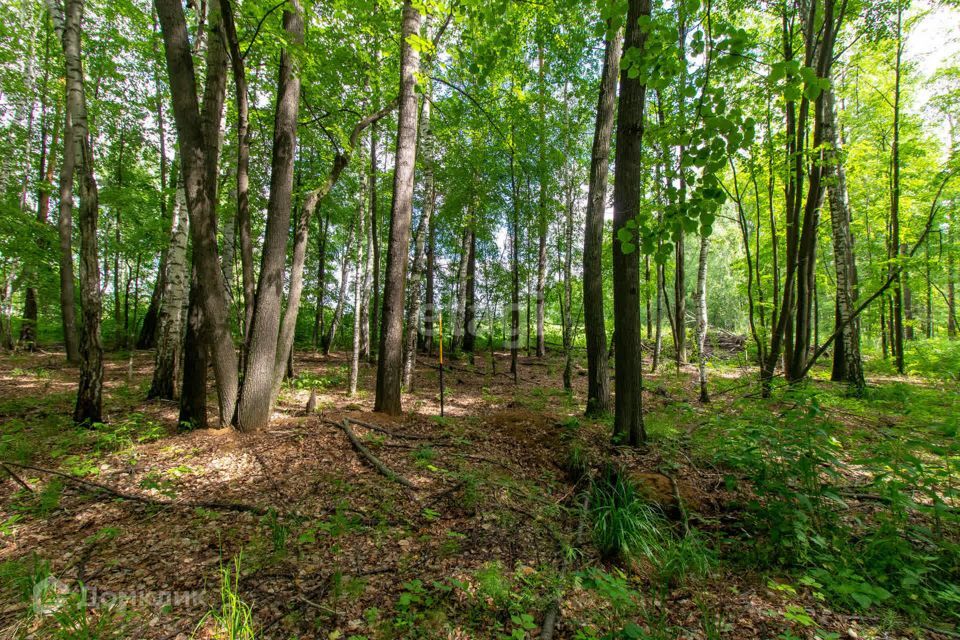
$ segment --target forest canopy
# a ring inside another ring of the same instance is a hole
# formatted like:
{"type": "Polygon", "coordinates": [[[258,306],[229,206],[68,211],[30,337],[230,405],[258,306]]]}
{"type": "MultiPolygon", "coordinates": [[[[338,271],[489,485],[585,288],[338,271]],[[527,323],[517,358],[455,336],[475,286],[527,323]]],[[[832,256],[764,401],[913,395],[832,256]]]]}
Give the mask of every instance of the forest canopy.
{"type": "Polygon", "coordinates": [[[342,637],[672,638],[954,636],[960,621],[957,419],[960,359],[956,294],[960,232],[960,6],[949,0],[0,0],[0,498],[0,570],[3,604],[55,579],[63,592],[55,607],[0,608],[0,627],[19,637],[80,637],[177,637],[342,637]],[[65,537],[85,550],[70,564],[48,540],[70,509],[84,513],[106,497],[127,509],[160,509],[158,545],[171,543],[179,526],[230,539],[214,551],[180,550],[205,567],[180,586],[221,585],[147,629],[143,606],[98,606],[85,600],[110,565],[153,515],[137,512],[132,532],[101,522],[65,537]],[[294,576],[267,596],[250,585],[279,566],[294,576]],[[360,548],[382,535],[392,551],[382,572],[360,548]],[[500,540],[515,524],[531,538],[504,551],[500,540]],[[259,548],[257,528],[269,528],[273,552],[259,548]],[[739,597],[760,590],[762,606],[739,597]],[[715,588],[735,576],[730,595],[715,588]]]}

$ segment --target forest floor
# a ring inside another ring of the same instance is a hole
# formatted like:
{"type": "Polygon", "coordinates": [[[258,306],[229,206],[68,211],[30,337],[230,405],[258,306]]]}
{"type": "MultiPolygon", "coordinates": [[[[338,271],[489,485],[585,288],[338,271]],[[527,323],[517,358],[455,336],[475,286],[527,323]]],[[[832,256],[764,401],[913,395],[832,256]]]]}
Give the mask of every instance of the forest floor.
{"type": "Polygon", "coordinates": [[[0,357],[0,458],[16,476],[0,471],[0,638],[59,637],[174,639],[222,637],[223,626],[243,628],[248,609],[257,638],[535,638],[554,602],[560,602],[556,638],[954,638],[960,602],[956,565],[921,574],[919,580],[958,602],[954,610],[890,605],[890,592],[854,566],[822,559],[823,531],[847,528],[856,554],[891,554],[886,546],[861,547],[864,526],[881,527],[889,501],[907,495],[903,527],[928,526],[941,549],[957,544],[957,420],[960,410],[956,384],[873,376],[868,399],[850,399],[820,380],[803,394],[758,398],[754,371],[734,363],[712,368],[713,402],[698,403],[695,371],[667,366],[644,382],[649,446],[636,451],[610,444],[611,421],[582,418],[586,377],[578,366],[572,395],[561,388],[562,359],[521,357],[519,383],[509,375],[509,353],[479,354],[474,365],[462,358],[447,370],[445,416],[439,417],[438,374],[423,357],[401,418],[372,413],[375,367],[362,367],[358,396],[347,397],[348,356],[298,353],[298,378],[285,385],[270,428],[253,435],[214,429],[177,433],[175,403],[144,400],[153,365],[149,352],[107,359],[104,425],[79,430],[69,422],[78,372],[54,352],[0,357]],[[601,558],[591,541],[593,526],[582,514],[591,479],[602,473],[604,460],[613,460],[664,514],[660,552],[618,561],[601,558]],[[379,473],[353,445],[342,426],[344,419],[366,448],[411,487],[379,473]],[[904,465],[864,455],[896,446],[904,465]],[[811,425],[830,430],[824,446],[810,446],[811,425]],[[898,477],[898,495],[876,489],[879,477],[898,477]],[[317,390],[317,412],[303,411],[312,388],[317,390]],[[909,505],[937,505],[932,516],[909,505]],[[848,582],[831,583],[823,568],[848,582]],[[909,468],[925,469],[908,484],[909,468]],[[783,498],[787,486],[801,497],[783,498]]]}

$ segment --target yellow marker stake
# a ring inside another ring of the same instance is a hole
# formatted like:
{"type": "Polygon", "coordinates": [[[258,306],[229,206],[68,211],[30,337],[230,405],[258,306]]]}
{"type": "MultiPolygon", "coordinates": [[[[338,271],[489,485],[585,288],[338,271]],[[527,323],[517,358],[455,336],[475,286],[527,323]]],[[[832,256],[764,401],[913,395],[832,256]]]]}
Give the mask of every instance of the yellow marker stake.
{"type": "Polygon", "coordinates": [[[444,341],[442,319],[442,309],[438,317],[439,317],[439,331],[440,335],[439,346],[439,369],[440,399],[440,414],[442,418],[444,415],[444,382],[443,351],[443,343],[444,341]]]}

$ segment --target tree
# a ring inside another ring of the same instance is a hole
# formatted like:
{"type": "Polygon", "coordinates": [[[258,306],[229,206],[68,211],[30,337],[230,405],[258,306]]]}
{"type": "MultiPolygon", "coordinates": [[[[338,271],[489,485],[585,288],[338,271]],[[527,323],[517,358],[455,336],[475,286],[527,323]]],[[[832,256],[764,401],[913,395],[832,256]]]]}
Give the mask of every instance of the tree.
{"type": "MultiPolygon", "coordinates": [[[[243,381],[236,416],[236,426],[243,431],[255,431],[267,425],[273,405],[275,373],[279,360],[285,364],[292,345],[279,345],[281,324],[280,316],[290,223],[300,95],[300,79],[291,51],[285,47],[281,52],[278,77],[270,192],[267,214],[267,224],[255,301],[249,333],[243,381]]],[[[284,10],[283,25],[293,47],[302,44],[304,35],[302,10],[297,0],[291,0],[292,10],[284,10]]]]}
{"type": "Polygon", "coordinates": [[[416,76],[419,69],[419,52],[412,42],[414,36],[419,36],[420,15],[410,0],[404,0],[402,12],[399,108],[392,210],[386,270],[387,280],[383,298],[380,344],[378,354],[375,410],[397,416],[401,411],[401,398],[403,330],[403,309],[412,208],[417,132],[417,97],[415,92],[416,76]]]}
{"type": "Polygon", "coordinates": [[[607,22],[603,68],[601,77],[591,158],[584,237],[583,260],[584,327],[586,336],[588,371],[587,415],[596,416],[605,414],[609,409],[609,377],[607,363],[607,346],[605,324],[602,261],[602,240],[606,199],[606,188],[617,85],[622,47],[622,32],[612,17],[607,22]]]}
{"type": "Polygon", "coordinates": [[[617,124],[617,139],[615,166],[613,233],[615,364],[615,399],[614,438],[636,446],[646,440],[642,409],[642,355],[640,345],[640,313],[639,254],[631,228],[635,229],[640,197],[641,149],[643,140],[646,86],[640,79],[634,60],[642,54],[648,36],[639,20],[650,17],[651,9],[650,0],[629,0],[625,36],[617,124]]]}
{"type": "MultiPolygon", "coordinates": [[[[164,39],[164,45],[178,136],[178,142],[193,250],[193,259],[197,274],[194,283],[199,289],[194,297],[202,309],[204,331],[209,337],[217,386],[220,424],[228,424],[232,420],[239,387],[237,355],[230,328],[230,308],[227,285],[219,265],[216,216],[219,156],[219,129],[225,92],[226,57],[222,41],[218,38],[208,38],[202,112],[197,93],[196,74],[182,6],[178,0],[154,0],[164,39]]],[[[219,1],[211,0],[208,8],[210,24],[219,24],[219,1]]],[[[187,351],[188,356],[199,352],[201,348],[187,351]]]]}
{"type": "MultiPolygon", "coordinates": [[[[48,0],[55,29],[62,40],[66,71],[66,111],[65,138],[71,138],[69,161],[65,150],[64,164],[70,166],[75,152],[77,161],[75,168],[79,174],[79,187],[80,269],[82,322],[79,343],[80,365],[80,379],[73,419],[78,424],[92,424],[102,421],[103,353],[100,332],[101,298],[97,240],[97,229],[99,216],[98,187],[95,176],[93,144],[88,127],[85,84],[81,52],[83,0],[67,0],[65,10],[54,0],[48,0]]],[[[72,173],[61,186],[61,197],[69,205],[61,205],[61,215],[65,206],[71,206],[73,178],[72,173]]]]}
{"type": "Polygon", "coordinates": [[[825,111],[825,138],[830,146],[826,158],[829,203],[830,207],[836,280],[835,325],[848,324],[836,341],[831,380],[849,383],[856,393],[862,393],[865,385],[860,347],[860,319],[851,319],[857,300],[857,273],[853,247],[854,242],[850,227],[851,218],[842,153],[842,148],[837,121],[837,111],[833,90],[827,90],[823,107],[825,111]]]}

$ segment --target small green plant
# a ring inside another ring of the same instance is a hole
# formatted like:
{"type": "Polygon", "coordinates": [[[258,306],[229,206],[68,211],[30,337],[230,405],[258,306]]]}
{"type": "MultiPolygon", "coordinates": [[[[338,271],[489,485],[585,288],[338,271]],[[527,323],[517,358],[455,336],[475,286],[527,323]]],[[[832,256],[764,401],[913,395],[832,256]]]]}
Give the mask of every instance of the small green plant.
{"type": "Polygon", "coordinates": [[[286,552],[287,542],[289,535],[289,527],[281,522],[275,510],[271,508],[263,518],[263,522],[270,529],[270,536],[274,554],[282,554],[286,552]]]}
{"type": "Polygon", "coordinates": [[[24,492],[18,492],[11,506],[16,511],[22,514],[33,515],[43,518],[48,516],[58,509],[64,486],[63,482],[58,478],[53,478],[43,486],[39,492],[32,494],[24,492]]]}
{"type": "Polygon", "coordinates": [[[314,372],[308,371],[303,371],[293,378],[283,383],[289,388],[302,390],[334,388],[344,385],[347,379],[347,372],[346,368],[342,367],[336,370],[332,373],[327,375],[320,375],[314,372]]]}
{"type": "Polygon", "coordinates": [[[215,634],[224,640],[255,640],[254,622],[251,607],[240,597],[239,586],[241,573],[242,555],[237,555],[232,563],[225,566],[221,563],[220,572],[220,604],[218,608],[207,613],[201,620],[194,634],[195,638],[200,628],[208,623],[213,625],[215,634]]]}
{"type": "Polygon", "coordinates": [[[572,442],[567,449],[567,456],[564,467],[570,478],[575,481],[581,479],[590,469],[589,456],[583,445],[578,442],[572,442]]]}

